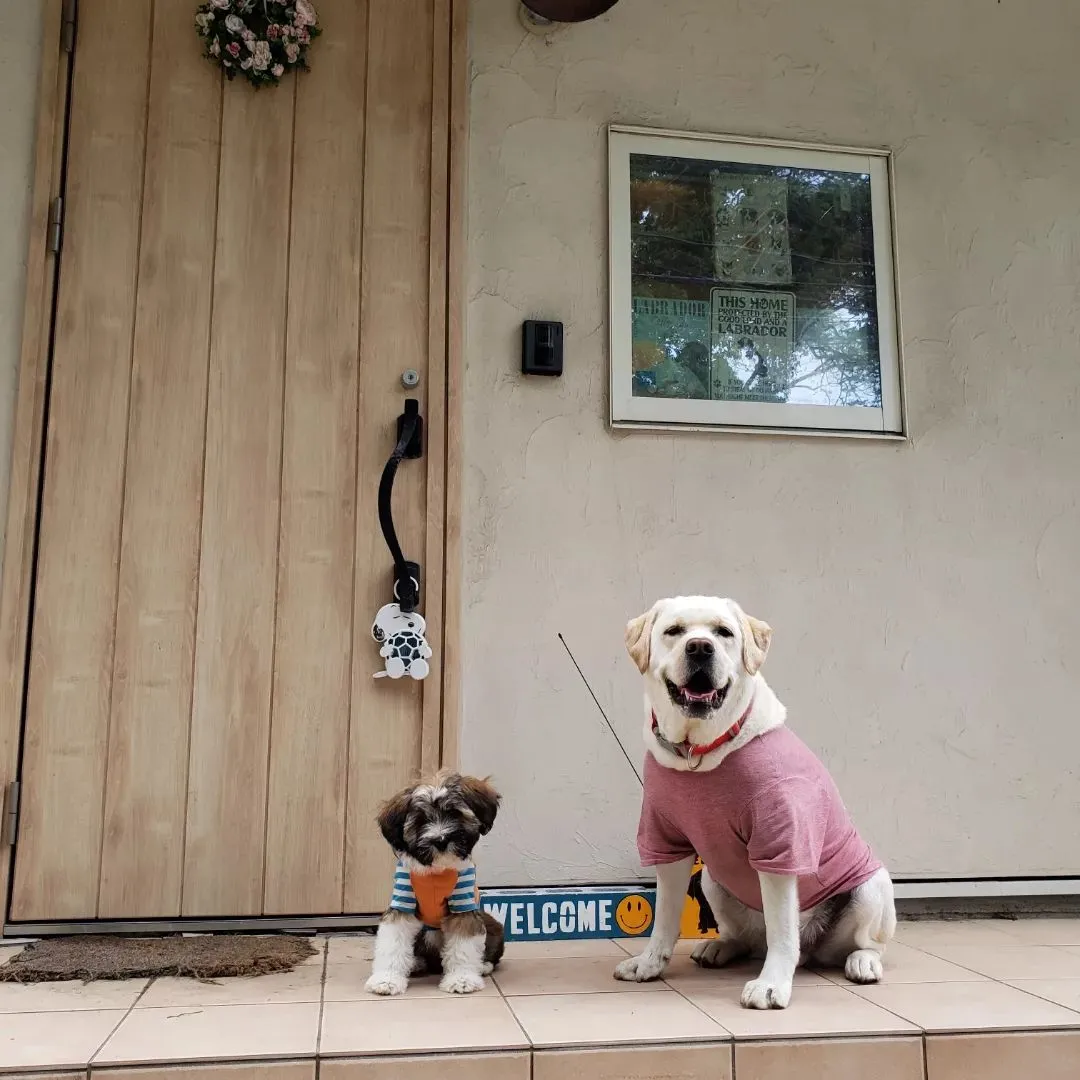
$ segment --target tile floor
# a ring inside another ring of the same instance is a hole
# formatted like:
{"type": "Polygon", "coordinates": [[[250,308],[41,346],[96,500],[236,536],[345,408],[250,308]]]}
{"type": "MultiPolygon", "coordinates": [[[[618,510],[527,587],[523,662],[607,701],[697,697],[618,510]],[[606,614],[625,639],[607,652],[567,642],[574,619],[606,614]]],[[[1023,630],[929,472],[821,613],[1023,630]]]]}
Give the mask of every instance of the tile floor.
{"type": "MultiPolygon", "coordinates": [[[[119,983],[0,985],[0,1071],[6,1080],[204,1080],[317,1080],[350,1080],[682,1080],[865,1080],[1021,1080],[1027,1071],[1043,1080],[1080,1078],[1080,920],[905,923],[887,957],[885,982],[876,987],[853,987],[837,972],[800,971],[793,1005],[784,1012],[750,1013],[737,1005],[748,967],[701,972],[689,960],[690,942],[681,943],[664,982],[631,987],[611,979],[612,966],[637,942],[598,941],[509,946],[505,962],[480,995],[448,998],[429,980],[417,980],[403,999],[379,1000],[364,993],[373,940],[369,937],[320,938],[318,954],[291,973],[210,983],[168,978],[119,983]]],[[[17,950],[0,944],[0,964],[17,950]]]]}

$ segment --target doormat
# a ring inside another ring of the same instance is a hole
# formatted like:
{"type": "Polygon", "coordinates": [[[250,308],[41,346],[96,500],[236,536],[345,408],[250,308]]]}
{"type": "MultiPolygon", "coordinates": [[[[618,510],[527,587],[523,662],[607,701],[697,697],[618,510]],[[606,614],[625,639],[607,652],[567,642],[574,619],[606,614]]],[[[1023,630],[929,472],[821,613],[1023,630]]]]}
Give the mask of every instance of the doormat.
{"type": "Polygon", "coordinates": [[[186,976],[205,981],[223,977],[256,976],[290,970],[317,952],[306,938],[283,935],[266,936],[216,935],[153,937],[117,937],[94,935],[45,939],[31,944],[7,963],[0,966],[0,982],[28,983],[73,980],[89,981],[98,979],[117,980],[158,976],[186,976]]]}

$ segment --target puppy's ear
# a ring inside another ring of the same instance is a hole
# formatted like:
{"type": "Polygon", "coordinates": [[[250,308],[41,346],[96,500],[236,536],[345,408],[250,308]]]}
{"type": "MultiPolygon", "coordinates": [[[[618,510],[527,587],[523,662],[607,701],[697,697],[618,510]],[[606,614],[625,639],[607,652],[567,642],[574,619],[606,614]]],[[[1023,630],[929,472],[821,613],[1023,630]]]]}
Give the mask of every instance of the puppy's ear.
{"type": "Polygon", "coordinates": [[[771,643],[772,629],[767,623],[748,615],[739,608],[739,614],[742,631],[742,654],[743,666],[750,675],[756,674],[764,662],[771,643]]]}
{"type": "Polygon", "coordinates": [[[501,796],[487,780],[470,777],[460,777],[459,784],[463,800],[476,817],[480,827],[481,836],[490,832],[494,824],[501,801],[501,796]]]}
{"type": "Polygon", "coordinates": [[[644,674],[648,669],[651,657],[651,641],[653,626],[660,606],[659,601],[647,612],[633,619],[627,624],[625,632],[625,643],[628,653],[640,672],[644,674]]]}
{"type": "Polygon", "coordinates": [[[406,848],[404,831],[411,799],[413,792],[411,788],[401,792],[383,804],[377,817],[377,822],[384,838],[395,852],[403,852],[406,848]]]}

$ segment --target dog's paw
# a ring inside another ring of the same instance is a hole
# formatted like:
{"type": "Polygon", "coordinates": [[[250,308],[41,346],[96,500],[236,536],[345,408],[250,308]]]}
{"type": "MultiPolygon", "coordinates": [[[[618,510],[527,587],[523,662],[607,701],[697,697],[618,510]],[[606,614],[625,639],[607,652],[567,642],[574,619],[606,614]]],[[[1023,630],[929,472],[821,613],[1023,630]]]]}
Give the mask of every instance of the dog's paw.
{"type": "Polygon", "coordinates": [[[632,957],[620,963],[616,968],[614,974],[615,979],[628,982],[646,982],[658,979],[663,973],[666,963],[658,958],[643,954],[636,957],[632,957]]]}
{"type": "Polygon", "coordinates": [[[714,939],[698,942],[692,951],[691,958],[696,965],[703,968],[719,968],[725,966],[740,955],[740,950],[730,942],[714,939]]]}
{"type": "Polygon", "coordinates": [[[478,973],[461,971],[446,974],[438,986],[441,991],[452,994],[470,994],[483,989],[483,977],[478,973]]]}
{"type": "Polygon", "coordinates": [[[494,964],[485,960],[481,967],[481,974],[485,976],[491,975],[494,970],[494,964]]]}
{"type": "Polygon", "coordinates": [[[408,983],[406,978],[397,976],[378,974],[373,974],[368,980],[365,986],[366,992],[382,996],[397,996],[405,993],[408,983]]]}
{"type": "Polygon", "coordinates": [[[872,950],[858,950],[851,953],[847,958],[845,964],[845,976],[849,981],[859,984],[870,984],[880,982],[883,976],[883,966],[880,954],[872,950]]]}
{"type": "Polygon", "coordinates": [[[741,1003],[744,1008],[761,1010],[786,1008],[790,1002],[792,991],[792,983],[780,984],[760,978],[745,983],[741,998],[741,1003]]]}

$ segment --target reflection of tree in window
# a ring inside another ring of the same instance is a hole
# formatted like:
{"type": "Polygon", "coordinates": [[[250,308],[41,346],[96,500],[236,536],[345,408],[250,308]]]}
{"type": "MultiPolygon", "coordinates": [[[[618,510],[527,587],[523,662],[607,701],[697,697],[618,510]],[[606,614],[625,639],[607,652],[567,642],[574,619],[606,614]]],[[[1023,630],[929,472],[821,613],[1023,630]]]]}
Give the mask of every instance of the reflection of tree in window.
{"type": "Polygon", "coordinates": [[[694,386],[712,387],[712,396],[811,404],[879,406],[881,397],[870,187],[869,178],[861,174],[641,155],[631,155],[631,267],[633,296],[708,301],[712,287],[760,288],[779,287],[796,295],[795,345],[790,366],[738,349],[713,354],[710,380],[709,339],[698,326],[681,326],[675,320],[655,342],[659,359],[654,375],[657,394],[699,397],[694,386]],[[785,182],[791,281],[780,286],[747,285],[718,278],[714,262],[714,213],[710,197],[710,174],[726,170],[731,174],[767,176],[785,182]]]}

